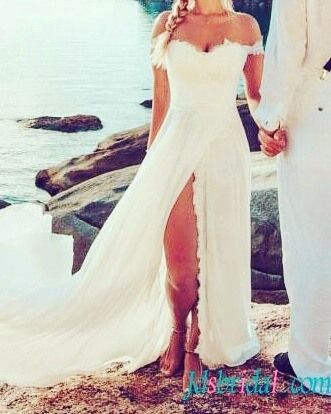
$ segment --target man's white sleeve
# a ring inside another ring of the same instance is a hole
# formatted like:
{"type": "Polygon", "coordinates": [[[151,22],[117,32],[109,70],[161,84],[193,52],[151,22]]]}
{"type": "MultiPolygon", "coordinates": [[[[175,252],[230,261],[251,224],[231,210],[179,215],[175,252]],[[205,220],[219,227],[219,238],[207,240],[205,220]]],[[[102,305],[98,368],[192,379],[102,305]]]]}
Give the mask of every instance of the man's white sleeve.
{"type": "Polygon", "coordinates": [[[273,5],[269,34],[266,47],[264,72],[260,91],[261,93],[261,102],[254,114],[254,117],[258,124],[267,130],[273,131],[279,128],[279,126],[286,126],[286,122],[288,111],[300,78],[302,68],[306,53],[307,35],[307,19],[306,0],[274,0],[273,5]]]}

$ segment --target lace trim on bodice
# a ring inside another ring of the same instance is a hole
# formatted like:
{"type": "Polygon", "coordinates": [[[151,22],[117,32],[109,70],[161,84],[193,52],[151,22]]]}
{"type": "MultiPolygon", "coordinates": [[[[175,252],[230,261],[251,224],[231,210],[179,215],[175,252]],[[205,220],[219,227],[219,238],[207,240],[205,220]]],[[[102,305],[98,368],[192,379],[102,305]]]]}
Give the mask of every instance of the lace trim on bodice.
{"type": "Polygon", "coordinates": [[[263,38],[260,39],[252,45],[246,45],[239,42],[228,40],[230,39],[225,38],[223,43],[218,44],[214,46],[207,52],[200,50],[194,45],[187,41],[179,39],[171,39],[167,45],[169,37],[169,32],[164,32],[159,35],[153,38],[151,42],[151,60],[153,65],[159,68],[166,69],[166,56],[167,46],[171,43],[179,43],[184,45],[192,49],[197,53],[205,55],[208,55],[226,46],[232,45],[236,45],[241,47],[246,51],[247,55],[255,55],[264,54],[263,38]]]}
{"type": "Polygon", "coordinates": [[[166,69],[166,50],[167,44],[169,37],[169,32],[166,31],[157,36],[152,38],[151,43],[151,55],[150,53],[152,64],[158,68],[166,69]]]}

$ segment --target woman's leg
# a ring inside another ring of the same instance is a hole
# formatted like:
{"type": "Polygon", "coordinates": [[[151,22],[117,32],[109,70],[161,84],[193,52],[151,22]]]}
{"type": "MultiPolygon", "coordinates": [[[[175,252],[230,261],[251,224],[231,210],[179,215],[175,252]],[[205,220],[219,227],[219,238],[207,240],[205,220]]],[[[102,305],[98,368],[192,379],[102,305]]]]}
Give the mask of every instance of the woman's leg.
{"type": "MultiPolygon", "coordinates": [[[[187,319],[188,315],[195,306],[198,298],[198,282],[197,277],[198,271],[196,218],[193,203],[193,189],[192,184],[195,177],[192,176],[181,193],[172,210],[169,217],[165,233],[164,242],[168,273],[166,287],[169,305],[172,313],[174,332],[171,337],[167,351],[161,363],[162,371],[167,375],[172,375],[179,367],[182,363],[184,357],[185,335],[187,319]]],[[[197,318],[192,318],[192,325],[196,325],[194,332],[198,333],[197,324],[197,318]]],[[[191,338],[193,331],[192,328],[189,341],[193,340],[198,341],[198,336],[191,338]]]]}

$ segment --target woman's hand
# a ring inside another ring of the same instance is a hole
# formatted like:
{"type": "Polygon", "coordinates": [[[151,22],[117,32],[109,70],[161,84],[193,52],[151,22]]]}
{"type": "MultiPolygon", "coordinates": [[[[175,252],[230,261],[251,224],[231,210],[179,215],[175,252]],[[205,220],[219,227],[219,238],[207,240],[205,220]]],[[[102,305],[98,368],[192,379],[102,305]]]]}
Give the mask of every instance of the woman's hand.
{"type": "Polygon", "coordinates": [[[276,156],[280,153],[286,148],[287,144],[287,133],[285,129],[281,128],[275,131],[276,132],[267,131],[261,128],[258,135],[259,140],[261,144],[261,149],[267,156],[272,157],[276,156]]]}

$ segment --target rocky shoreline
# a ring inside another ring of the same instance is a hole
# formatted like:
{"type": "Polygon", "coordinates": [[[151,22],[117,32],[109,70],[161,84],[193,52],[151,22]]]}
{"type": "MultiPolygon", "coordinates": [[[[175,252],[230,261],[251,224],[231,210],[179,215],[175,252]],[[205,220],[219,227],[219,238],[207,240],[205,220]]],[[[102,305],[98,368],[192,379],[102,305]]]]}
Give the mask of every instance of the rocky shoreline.
{"type": "MultiPolygon", "coordinates": [[[[85,155],[73,158],[58,165],[41,171],[37,174],[35,182],[37,187],[43,189],[53,196],[87,180],[105,173],[140,164],[145,156],[145,152],[149,131],[149,123],[137,128],[124,131],[114,134],[102,141],[92,153],[85,155]]],[[[246,101],[242,99],[237,99],[237,105],[240,116],[243,123],[251,151],[259,151],[259,144],[257,138],[257,128],[250,114],[246,101]]],[[[141,104],[150,109],[151,101],[146,101],[141,104]]]]}
{"type": "MultiPolygon", "coordinates": [[[[252,153],[253,187],[251,214],[252,226],[252,278],[253,300],[259,303],[288,303],[282,273],[282,259],[278,212],[275,166],[274,160],[266,160],[261,153],[252,153]],[[264,182],[263,189],[260,181],[264,182]]],[[[57,233],[70,234],[74,236],[74,260],[73,271],[76,272],[80,267],[91,244],[108,217],[133,179],[138,169],[139,165],[131,165],[119,170],[111,171],[86,180],[52,197],[45,207],[53,215],[53,231],[57,233]]]]}
{"type": "MultiPolygon", "coordinates": [[[[149,123],[136,128],[113,134],[101,141],[92,153],[73,158],[60,164],[39,172],[36,177],[36,185],[47,192],[52,196],[45,207],[53,217],[53,232],[74,235],[74,252],[73,273],[79,269],[94,239],[133,179],[144,157],[149,133],[149,123]]],[[[242,99],[237,99],[237,105],[247,136],[251,151],[252,181],[251,219],[252,233],[252,279],[253,301],[260,303],[288,303],[283,278],[281,242],[279,223],[276,176],[276,161],[266,157],[258,151],[257,128],[249,113],[247,103],[242,99]]],[[[0,208],[6,207],[8,203],[0,201],[0,208]]],[[[144,102],[144,106],[150,106],[149,102],[144,102]]]]}
{"type": "MultiPolygon", "coordinates": [[[[79,269],[94,239],[119,200],[133,179],[144,157],[149,131],[149,124],[117,133],[105,138],[92,153],[74,158],[39,172],[36,178],[36,185],[49,193],[53,197],[46,203],[46,209],[53,215],[53,232],[74,235],[74,254],[73,273],[79,269]]],[[[249,113],[245,100],[237,100],[238,109],[246,131],[251,150],[253,191],[251,209],[252,231],[252,278],[253,300],[257,302],[288,303],[283,278],[281,244],[279,225],[276,180],[276,161],[266,157],[258,151],[257,128],[249,113]]]]}

